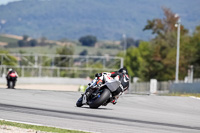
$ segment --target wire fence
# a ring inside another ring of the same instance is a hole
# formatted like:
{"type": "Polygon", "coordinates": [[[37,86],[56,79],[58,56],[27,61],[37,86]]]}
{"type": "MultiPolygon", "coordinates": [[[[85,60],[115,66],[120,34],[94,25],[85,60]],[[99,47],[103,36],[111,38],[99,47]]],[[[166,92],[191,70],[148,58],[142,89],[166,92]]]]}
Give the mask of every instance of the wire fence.
{"type": "Polygon", "coordinates": [[[0,54],[0,76],[4,76],[6,75],[9,68],[13,68],[17,72],[20,77],[73,77],[71,78],[78,77],[83,78],[92,76],[96,73],[98,72],[109,71],[113,71],[117,70],[123,66],[123,58],[119,57],[103,56],[90,56],[68,55],[60,55],[38,54],[0,54]],[[5,65],[7,64],[11,64],[11,60],[10,56],[13,56],[16,60],[15,65],[5,65]]]}
{"type": "MultiPolygon", "coordinates": [[[[128,93],[141,94],[150,94],[150,82],[138,82],[136,83],[131,83],[129,89],[128,93]]],[[[156,94],[164,94],[169,92],[170,86],[172,83],[173,82],[168,81],[165,81],[161,82],[157,82],[157,90],[156,94]]]]}
{"type": "Polygon", "coordinates": [[[9,68],[13,68],[18,74],[21,77],[71,77],[73,78],[78,77],[83,78],[93,76],[95,73],[107,71],[113,71],[118,69],[111,69],[91,68],[83,68],[65,67],[45,67],[39,66],[41,67],[23,66],[10,66],[0,65],[0,76],[4,78],[7,73],[9,68]]]}

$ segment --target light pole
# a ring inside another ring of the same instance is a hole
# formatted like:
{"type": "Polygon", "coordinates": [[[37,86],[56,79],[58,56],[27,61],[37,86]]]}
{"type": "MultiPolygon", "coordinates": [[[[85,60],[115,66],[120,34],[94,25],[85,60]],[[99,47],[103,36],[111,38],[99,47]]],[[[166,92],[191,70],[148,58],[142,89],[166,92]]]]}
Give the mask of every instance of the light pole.
{"type": "MultiPolygon", "coordinates": [[[[179,72],[179,58],[180,44],[180,30],[181,22],[180,18],[178,18],[178,22],[174,25],[177,27],[177,47],[176,62],[176,68],[175,79],[175,83],[178,83],[179,81],[179,77],[178,79],[179,74],[178,76],[179,72]]],[[[174,16],[177,17],[178,17],[178,15],[174,16]]]]}
{"type": "Polygon", "coordinates": [[[126,55],[126,49],[127,45],[126,47],[127,44],[126,39],[126,34],[123,34],[124,46],[124,58],[126,55]]]}

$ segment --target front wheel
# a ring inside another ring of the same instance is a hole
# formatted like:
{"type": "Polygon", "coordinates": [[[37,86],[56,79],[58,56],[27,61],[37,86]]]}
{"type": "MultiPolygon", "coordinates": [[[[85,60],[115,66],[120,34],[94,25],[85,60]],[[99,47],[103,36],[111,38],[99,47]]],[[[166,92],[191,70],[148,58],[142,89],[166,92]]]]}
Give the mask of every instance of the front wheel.
{"type": "Polygon", "coordinates": [[[83,106],[82,102],[83,98],[83,96],[81,96],[76,103],[76,106],[79,107],[83,106]]]}
{"type": "Polygon", "coordinates": [[[91,103],[90,102],[90,106],[89,104],[90,108],[97,108],[103,104],[110,98],[110,94],[111,94],[109,90],[107,89],[105,89],[102,93],[98,95],[97,99],[94,99],[96,100],[91,103]]]}

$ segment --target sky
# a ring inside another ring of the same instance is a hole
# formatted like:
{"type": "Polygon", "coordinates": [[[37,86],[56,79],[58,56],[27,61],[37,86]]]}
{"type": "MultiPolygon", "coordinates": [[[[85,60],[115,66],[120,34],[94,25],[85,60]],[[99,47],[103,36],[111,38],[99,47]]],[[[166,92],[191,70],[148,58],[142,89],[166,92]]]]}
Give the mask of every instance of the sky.
{"type": "Polygon", "coordinates": [[[4,5],[10,2],[17,1],[21,1],[19,0],[0,0],[0,5],[4,5]]]}

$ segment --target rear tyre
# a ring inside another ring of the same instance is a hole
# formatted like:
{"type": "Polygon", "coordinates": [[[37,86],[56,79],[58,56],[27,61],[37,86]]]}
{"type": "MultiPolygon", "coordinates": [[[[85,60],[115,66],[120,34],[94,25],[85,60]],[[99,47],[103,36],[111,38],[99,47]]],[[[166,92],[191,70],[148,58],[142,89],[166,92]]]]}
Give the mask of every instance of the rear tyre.
{"type": "Polygon", "coordinates": [[[9,83],[9,87],[7,88],[13,88],[13,81],[10,81],[9,83]]]}
{"type": "Polygon", "coordinates": [[[105,89],[98,97],[96,100],[89,105],[91,109],[92,108],[97,108],[103,104],[110,98],[110,94],[111,94],[109,90],[107,89],[105,89]]]}
{"type": "Polygon", "coordinates": [[[13,90],[14,86],[14,82],[13,81],[9,82],[12,84],[10,86],[13,90]]]}
{"type": "Polygon", "coordinates": [[[76,106],[79,107],[83,106],[82,101],[82,95],[76,103],[76,106]]]}
{"type": "Polygon", "coordinates": [[[13,81],[13,84],[12,89],[15,89],[15,85],[16,81],[13,81]]]}
{"type": "Polygon", "coordinates": [[[13,89],[14,89],[14,81],[10,81],[10,88],[13,89]]]}

